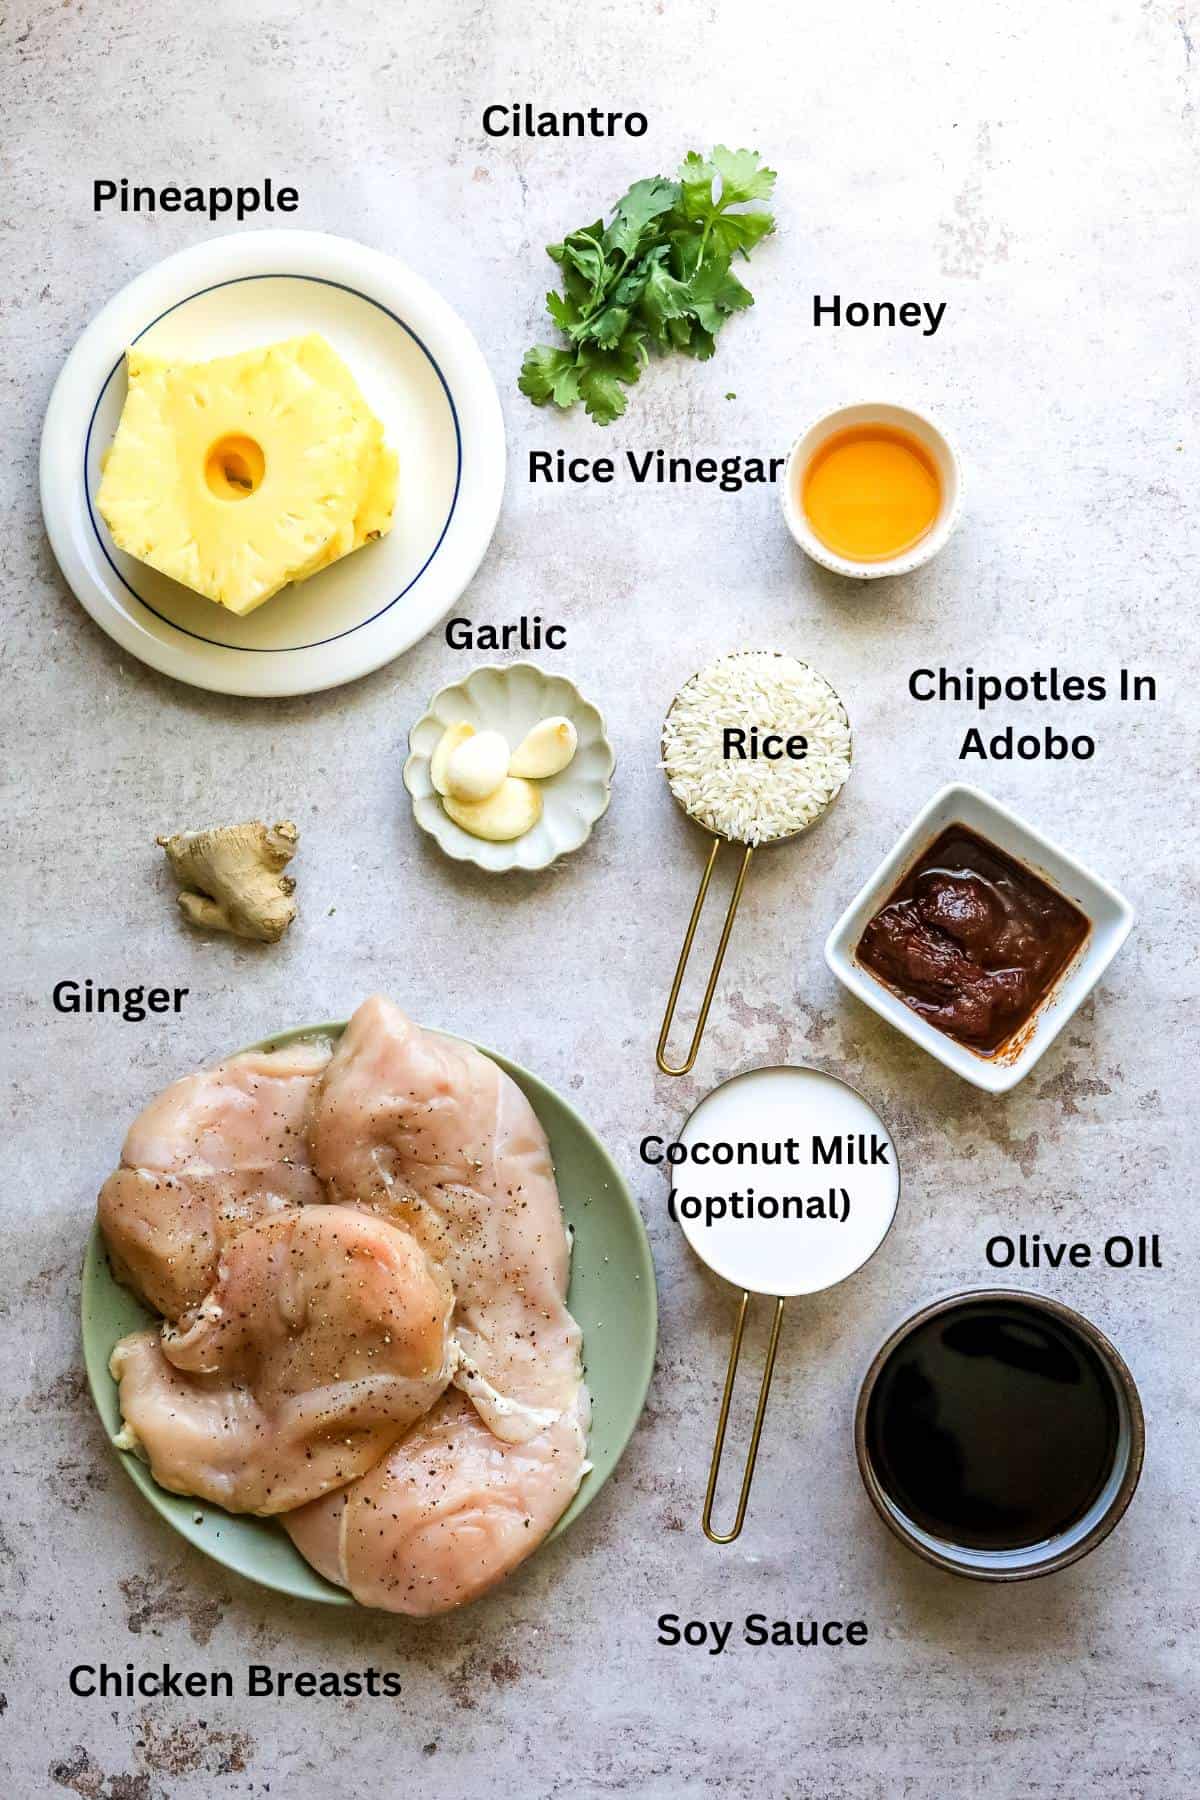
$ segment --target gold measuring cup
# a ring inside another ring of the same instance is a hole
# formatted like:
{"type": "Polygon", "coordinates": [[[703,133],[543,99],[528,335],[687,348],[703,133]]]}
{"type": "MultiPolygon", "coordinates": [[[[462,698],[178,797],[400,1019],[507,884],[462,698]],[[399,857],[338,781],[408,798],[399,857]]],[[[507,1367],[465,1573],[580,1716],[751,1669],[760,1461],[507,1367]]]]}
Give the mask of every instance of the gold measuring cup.
{"type": "MultiPolygon", "coordinates": [[[[712,845],[692,910],[670,992],[656,1050],[657,1067],[665,1074],[679,1077],[690,1072],[696,1060],[755,848],[786,842],[801,835],[820,820],[841,791],[840,786],[813,818],[794,830],[772,836],[755,829],[755,822],[750,820],[745,837],[735,837],[721,832],[685,805],[671,783],[671,794],[684,812],[712,836],[712,845]],[[667,1045],[680,992],[717,859],[724,842],[737,842],[745,846],[686,1059],[677,1065],[667,1061],[667,1045]]],[[[667,713],[660,747],[664,769],[667,765],[665,739],[667,723],[691,682],[699,679],[700,670],[678,691],[667,713]]],[[[849,732],[849,721],[842,701],[830,687],[849,732]]],[[[718,661],[730,661],[736,656],[755,652],[736,652],[718,661]]],[[[713,726],[714,731],[722,730],[727,720],[713,726]]]]}
{"type": "MultiPolygon", "coordinates": [[[[704,1534],[717,1546],[733,1542],[744,1526],[787,1299],[823,1291],[853,1276],[875,1253],[891,1228],[899,1199],[900,1179],[894,1143],[883,1120],[864,1097],[838,1077],[806,1066],[774,1066],[748,1070],[713,1089],[693,1110],[677,1139],[690,1152],[694,1144],[782,1145],[789,1140],[811,1147],[815,1132],[831,1138],[877,1137],[887,1145],[887,1161],[858,1163],[841,1169],[809,1163],[765,1164],[766,1180],[782,1194],[808,1196],[810,1185],[854,1187],[847,1217],[708,1217],[710,1202],[729,1197],[717,1190],[748,1185],[738,1166],[688,1160],[689,1193],[674,1193],[677,1220],[692,1249],[712,1271],[742,1290],[721,1402],[702,1515],[704,1534]],[[772,1295],[775,1309],[735,1516],[729,1531],[716,1531],[712,1519],[732,1397],[752,1294],[772,1295]],[[696,1217],[685,1216],[688,1200],[704,1208],[696,1217]]],[[[752,1167],[749,1185],[761,1202],[761,1165],[752,1167]]]]}

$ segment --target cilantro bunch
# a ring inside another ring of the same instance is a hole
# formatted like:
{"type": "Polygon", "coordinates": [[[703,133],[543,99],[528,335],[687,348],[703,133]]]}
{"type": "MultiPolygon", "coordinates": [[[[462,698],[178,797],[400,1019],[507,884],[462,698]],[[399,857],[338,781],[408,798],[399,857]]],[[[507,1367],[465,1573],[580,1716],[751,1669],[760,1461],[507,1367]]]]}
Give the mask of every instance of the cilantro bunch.
{"type": "Polygon", "coordinates": [[[774,215],[765,209],[733,210],[771,197],[777,173],[761,165],[757,152],[716,147],[708,159],[689,152],[673,182],[658,176],[638,182],[618,201],[607,228],[601,219],[546,248],[561,271],[561,290],[547,293],[546,308],[570,347],[535,346],[526,353],[517,385],[536,406],[552,401],[565,410],[581,399],[589,416],[602,425],[610,424],[626,410],[627,388],[639,379],[653,345],[663,352],[678,350],[704,361],[713,355],[717,333],[729,315],[753,304],[753,297],[732,269],[735,255],[744,259],[775,226],[774,215]]]}

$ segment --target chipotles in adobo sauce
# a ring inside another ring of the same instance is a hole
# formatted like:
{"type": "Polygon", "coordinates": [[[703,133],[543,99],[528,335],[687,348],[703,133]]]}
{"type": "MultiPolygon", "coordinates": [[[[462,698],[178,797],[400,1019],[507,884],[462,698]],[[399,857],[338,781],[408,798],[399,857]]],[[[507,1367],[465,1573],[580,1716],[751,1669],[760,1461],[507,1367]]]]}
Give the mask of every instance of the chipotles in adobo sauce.
{"type": "Polygon", "coordinates": [[[859,961],[933,1026],[984,1055],[996,1052],[1028,1021],[1090,931],[1088,918],[1032,871],[968,829],[956,823],[945,830],[916,861],[892,896],[867,924],[857,950],[859,961]]]}

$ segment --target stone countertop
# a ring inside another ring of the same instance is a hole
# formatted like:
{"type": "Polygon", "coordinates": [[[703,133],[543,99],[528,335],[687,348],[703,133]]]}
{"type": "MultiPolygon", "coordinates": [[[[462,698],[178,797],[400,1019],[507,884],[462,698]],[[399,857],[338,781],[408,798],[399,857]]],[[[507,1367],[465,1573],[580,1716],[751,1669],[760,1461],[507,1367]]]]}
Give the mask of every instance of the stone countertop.
{"type": "Polygon", "coordinates": [[[123,1800],[554,1793],[1023,1800],[1170,1800],[1195,1792],[1197,1564],[1193,1374],[1200,1360],[1189,1132],[1196,1104],[1195,590],[1196,24],[1178,4],[916,6],[612,5],[593,15],[546,0],[316,7],[171,0],[14,0],[5,23],[3,538],[8,966],[3,1019],[6,1058],[1,1754],[9,1792],[123,1800]],[[611,1147],[644,1207],[661,1285],[661,1353],[644,1421],[618,1473],[582,1521],[491,1599],[431,1625],[297,1604],[246,1584],[186,1546],[138,1499],[104,1440],[80,1374],[77,1274],[96,1189],[141,1101],[204,1058],[282,1026],[342,1013],[381,987],[418,1017],[496,1044],[568,1094],[611,1147]],[[512,458],[500,528],[460,610],[481,621],[534,612],[567,625],[568,650],[549,657],[604,707],[620,761],[613,808],[584,853],[542,878],[495,883],[445,860],[415,831],[399,778],[407,727],[433,690],[465,667],[439,634],[352,688],[271,704],[180,687],[118,652],[66,591],[40,528],[35,472],[40,423],[57,368],[88,319],[128,278],[209,229],[188,216],[93,216],[91,180],[259,181],[299,186],[298,226],[339,230],[409,261],[464,313],[498,378],[512,458]],[[934,1572],[890,1540],[862,1493],[850,1441],[856,1382],[889,1327],[931,1296],[988,1281],[987,1237],[1021,1230],[1070,1239],[1159,1231],[1163,1271],[1059,1270],[1017,1279],[1081,1307],[1115,1338],[1141,1382],[1150,1439],[1143,1485],[1121,1529],[1084,1563],[1052,1579],[995,1590],[934,1572]],[[1130,896],[1140,923],[1098,991],[1027,1082],[999,1100],[965,1086],[840,992],[820,954],[829,923],[931,791],[970,778],[1056,837],[1130,896]],[[735,1298],[692,1260],[636,1147],[644,1130],[672,1130],[709,1085],[763,1060],[809,1061],[848,1077],[878,1104],[899,1142],[905,1182],[898,1228],[857,1280],[790,1309],[748,1527],[731,1549],[708,1546],[697,1522],[735,1298]],[[533,411],[513,386],[553,271],[541,248],[644,175],[715,139],[759,146],[779,172],[780,233],[754,257],[755,309],[729,325],[713,363],[652,366],[612,431],[533,411]],[[712,654],[750,642],[798,650],[839,687],[857,731],[853,782],[819,834],[759,858],[695,1078],[654,1076],[658,1018],[704,851],[655,770],[657,725],[678,682],[712,654]],[[967,515],[946,553],[907,581],[845,584],[802,559],[767,488],[529,486],[528,449],[780,455],[805,419],[844,398],[913,395],[949,421],[965,457],[967,515]],[[178,919],[156,832],[250,814],[298,820],[301,919],[274,951],[192,935],[178,919]],[[191,1668],[399,1669],[400,1699],[82,1700],[67,1691],[73,1663],[191,1668]],[[991,709],[916,704],[907,672],[933,668],[1153,675],[1155,703],[991,709]],[[656,1643],[658,1616],[740,1618],[865,1619],[865,1647],[675,1650],[656,1643]],[[487,140],[482,106],[529,99],[534,105],[642,108],[643,140],[487,140]],[[184,1016],[140,1025],[54,1013],[56,981],[188,985],[184,1016]],[[1090,761],[960,762],[958,749],[972,724],[1090,732],[1090,761]],[[947,302],[940,331],[812,328],[812,295],[947,302]]]}

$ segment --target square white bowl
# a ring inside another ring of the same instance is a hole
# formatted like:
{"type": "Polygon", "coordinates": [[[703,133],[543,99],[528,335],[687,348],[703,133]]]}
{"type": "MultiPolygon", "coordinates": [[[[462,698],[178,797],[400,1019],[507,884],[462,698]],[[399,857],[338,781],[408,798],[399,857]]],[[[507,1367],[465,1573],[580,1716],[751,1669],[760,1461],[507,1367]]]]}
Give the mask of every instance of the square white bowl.
{"type": "Polygon", "coordinates": [[[826,939],[825,959],[833,974],[862,1001],[936,1059],[978,1087],[994,1093],[1007,1092],[1026,1076],[1099,980],[1128,935],[1136,917],[1131,906],[1116,890],[983,792],[965,784],[950,784],[932,798],[852,901],[826,939]],[[857,960],[857,948],[865,926],[901,883],[903,875],[945,828],[956,823],[967,827],[1043,877],[1090,919],[1090,933],[1018,1036],[1018,1048],[985,1056],[967,1047],[926,1022],[857,960]]]}

